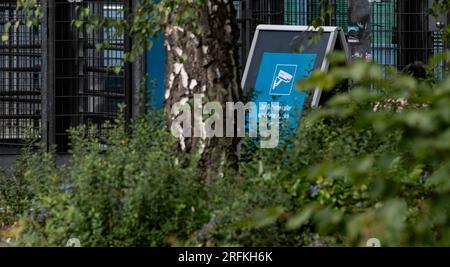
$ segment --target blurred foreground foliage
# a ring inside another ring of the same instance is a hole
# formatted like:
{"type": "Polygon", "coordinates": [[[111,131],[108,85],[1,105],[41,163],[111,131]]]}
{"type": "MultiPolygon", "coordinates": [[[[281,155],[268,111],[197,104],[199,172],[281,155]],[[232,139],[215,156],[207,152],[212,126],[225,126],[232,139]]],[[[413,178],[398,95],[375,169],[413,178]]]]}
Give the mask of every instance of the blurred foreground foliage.
{"type": "Polygon", "coordinates": [[[424,245],[450,245],[450,78],[435,81],[433,64],[450,60],[449,52],[434,59],[427,68],[429,76],[419,79],[373,63],[357,61],[343,68],[341,54],[331,55],[332,67],[328,73],[316,72],[309,78],[298,83],[299,89],[320,87],[328,91],[349,79],[349,90],[335,95],[322,107],[310,111],[300,120],[298,130],[276,148],[247,151],[241,162],[239,171],[225,168],[221,176],[208,183],[202,181],[196,169],[198,157],[193,153],[190,158],[180,159],[173,153],[175,141],[168,132],[161,114],[154,112],[128,127],[120,116],[99,138],[95,129],[85,126],[72,130],[72,158],[69,164],[56,168],[54,153],[35,146],[26,148],[14,167],[3,172],[0,179],[0,220],[8,230],[0,235],[11,237],[12,245],[64,246],[69,238],[77,237],[83,246],[175,246],[179,245],[206,246],[234,245],[239,246],[362,246],[370,238],[378,238],[383,246],[424,245]]]}

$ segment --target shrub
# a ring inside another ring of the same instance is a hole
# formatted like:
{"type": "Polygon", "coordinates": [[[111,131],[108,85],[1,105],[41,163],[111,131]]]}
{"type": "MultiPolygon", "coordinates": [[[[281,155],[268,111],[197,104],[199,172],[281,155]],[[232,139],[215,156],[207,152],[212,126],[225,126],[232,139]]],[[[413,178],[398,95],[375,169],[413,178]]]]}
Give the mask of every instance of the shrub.
{"type": "Polygon", "coordinates": [[[119,121],[109,128],[102,138],[94,134],[95,130],[85,126],[72,130],[72,158],[70,164],[61,168],[56,168],[53,160],[43,161],[42,158],[53,158],[52,153],[41,152],[28,154],[27,164],[24,169],[26,173],[34,174],[21,176],[27,183],[44,182],[40,188],[29,188],[25,206],[18,207],[22,213],[23,237],[18,244],[37,245],[64,246],[69,238],[77,237],[84,246],[152,246],[168,244],[171,235],[181,240],[185,240],[208,219],[203,198],[205,192],[196,180],[196,173],[193,168],[180,166],[171,150],[173,141],[160,122],[147,123],[143,120],[135,124],[129,133],[125,128],[123,121],[119,121]],[[41,179],[39,173],[46,170],[41,179]]]}
{"type": "Polygon", "coordinates": [[[333,67],[329,73],[316,72],[308,79],[301,82],[300,87],[321,87],[327,91],[348,78],[353,81],[351,91],[338,93],[322,107],[311,111],[300,121],[298,130],[275,149],[257,149],[252,141],[248,139],[250,149],[241,162],[239,172],[227,168],[210,183],[204,183],[199,175],[196,152],[183,159],[174,154],[174,140],[165,128],[165,122],[154,114],[127,127],[121,117],[99,136],[96,130],[85,126],[72,130],[72,159],[69,165],[57,168],[52,151],[26,149],[15,167],[12,178],[2,179],[0,204],[7,209],[7,221],[19,220],[16,244],[62,246],[72,237],[79,238],[83,246],[137,246],[192,245],[199,246],[242,245],[247,246],[364,245],[369,238],[378,237],[383,245],[449,245],[449,161],[450,137],[449,133],[450,79],[442,81],[421,80],[369,63],[355,62],[347,67],[333,67]]]}
{"type": "Polygon", "coordinates": [[[280,219],[273,222],[286,221],[285,226],[290,229],[308,228],[334,244],[365,245],[365,241],[373,237],[379,238],[383,245],[449,245],[449,184],[448,152],[450,141],[448,133],[449,126],[448,107],[450,103],[449,79],[441,81],[422,80],[381,67],[376,64],[356,61],[347,67],[336,67],[327,73],[316,72],[308,79],[300,82],[299,87],[305,87],[330,89],[345,79],[350,79],[354,82],[350,91],[337,94],[323,107],[313,111],[301,121],[298,133],[276,151],[262,151],[256,161],[249,163],[251,167],[264,166],[263,176],[269,175],[284,184],[292,196],[289,209],[278,215],[280,219]]]}

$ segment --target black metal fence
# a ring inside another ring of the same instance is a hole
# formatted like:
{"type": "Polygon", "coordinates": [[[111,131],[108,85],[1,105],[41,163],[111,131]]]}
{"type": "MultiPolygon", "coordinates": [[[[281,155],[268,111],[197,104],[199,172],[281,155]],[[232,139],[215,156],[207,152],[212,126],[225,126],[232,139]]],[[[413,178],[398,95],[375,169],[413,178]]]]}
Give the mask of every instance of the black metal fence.
{"type": "MultiPolygon", "coordinates": [[[[434,55],[443,51],[446,44],[442,40],[437,22],[446,23],[447,18],[441,18],[442,21],[436,20],[427,14],[433,0],[380,0],[371,2],[371,43],[373,60],[381,64],[393,66],[402,69],[407,65],[415,61],[421,61],[425,63],[434,55]]],[[[244,65],[245,63],[255,28],[259,24],[309,25],[320,16],[320,11],[326,4],[330,5],[332,10],[331,17],[327,18],[325,23],[332,26],[340,26],[347,32],[348,20],[348,0],[240,0],[235,2],[241,29],[241,43],[242,48],[241,61],[244,65]]],[[[444,70],[444,65],[434,71],[436,78],[442,78],[444,70]]]]}
{"type": "MultiPolygon", "coordinates": [[[[399,69],[403,69],[407,65],[416,61],[428,62],[431,57],[444,50],[445,45],[441,37],[440,30],[437,23],[446,23],[446,18],[440,18],[444,21],[437,20],[429,15],[428,11],[431,6],[433,1],[423,0],[385,0],[372,3],[372,47],[374,60],[382,64],[395,66],[399,69]]],[[[442,78],[443,70],[442,64],[435,72],[436,78],[442,78]]]]}
{"type": "MultiPolygon", "coordinates": [[[[68,128],[83,124],[95,124],[100,128],[103,123],[116,117],[119,102],[128,104],[130,89],[130,66],[121,60],[128,46],[128,38],[118,35],[111,29],[80,30],[74,27],[72,21],[77,18],[76,4],[63,0],[54,0],[51,11],[47,3],[48,13],[42,20],[46,28],[41,25],[29,27],[25,25],[10,28],[7,34],[9,38],[0,42],[0,154],[15,154],[28,136],[39,137],[47,134],[46,141],[50,140],[57,145],[57,150],[64,153],[69,149],[68,128]],[[110,47],[99,51],[96,46],[107,40],[110,47]],[[44,67],[42,63],[44,58],[47,60],[44,67]],[[41,124],[45,115],[46,124],[41,124]],[[122,67],[118,73],[116,66],[122,67]],[[49,84],[47,80],[54,81],[49,84]],[[45,39],[41,38],[45,34],[45,39]]],[[[130,4],[130,0],[103,0],[97,1],[85,0],[80,4],[89,8],[91,14],[102,18],[123,19],[130,4]]],[[[0,4],[0,30],[2,35],[5,24],[21,17],[21,13],[16,10],[16,0],[2,0],[0,4]]]]}
{"type": "MultiPolygon", "coordinates": [[[[122,59],[126,46],[125,37],[116,35],[112,29],[97,29],[87,32],[86,30],[80,31],[71,26],[72,20],[77,19],[75,5],[71,4],[64,0],[56,1],[55,23],[56,37],[55,43],[56,49],[56,74],[55,98],[56,108],[56,143],[59,150],[65,152],[68,148],[68,136],[67,129],[82,124],[94,124],[100,127],[106,121],[114,118],[117,112],[118,103],[126,103],[126,93],[129,89],[128,76],[122,59]],[[95,46],[104,42],[108,41],[108,48],[98,51],[95,46]],[[121,70],[118,74],[113,70],[117,66],[122,66],[121,70]]],[[[83,1],[82,6],[89,8],[91,13],[103,18],[123,20],[128,3],[124,0],[104,0],[102,1],[83,1]]]]}
{"type": "Polygon", "coordinates": [[[22,24],[17,27],[11,26],[6,34],[4,31],[4,25],[8,22],[22,18],[24,15],[16,11],[16,1],[2,1],[0,4],[0,34],[8,36],[7,40],[0,41],[0,145],[4,149],[0,149],[0,153],[8,153],[15,150],[15,147],[26,137],[32,135],[38,135],[41,127],[41,26],[36,26],[28,27],[22,24]]]}

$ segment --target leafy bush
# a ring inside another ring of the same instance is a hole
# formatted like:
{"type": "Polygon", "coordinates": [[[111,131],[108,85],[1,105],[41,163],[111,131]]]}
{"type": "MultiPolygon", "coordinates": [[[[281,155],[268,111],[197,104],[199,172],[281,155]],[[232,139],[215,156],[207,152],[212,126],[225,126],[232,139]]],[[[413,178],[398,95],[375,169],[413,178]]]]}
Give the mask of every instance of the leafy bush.
{"type": "MultiPolygon", "coordinates": [[[[59,169],[55,167],[54,160],[41,160],[47,158],[53,158],[52,153],[40,152],[28,154],[23,175],[19,177],[29,184],[41,183],[41,188],[31,187],[26,189],[27,195],[18,195],[27,205],[17,205],[17,211],[22,210],[23,239],[18,240],[19,244],[63,246],[71,236],[79,238],[84,246],[164,245],[168,242],[167,238],[172,234],[181,239],[186,238],[207,219],[202,198],[206,194],[196,181],[196,172],[192,168],[179,166],[170,149],[173,141],[160,122],[149,123],[142,121],[135,124],[129,134],[125,128],[122,120],[104,134],[104,140],[93,134],[96,130],[83,127],[72,130],[72,159],[70,164],[59,169]],[[40,174],[45,168],[46,176],[41,179],[40,174]]],[[[17,186],[21,183],[16,178],[17,186]]]]}
{"type": "MultiPolygon", "coordinates": [[[[286,190],[292,194],[292,209],[288,210],[287,228],[294,229],[307,227],[335,244],[362,245],[371,237],[379,238],[383,245],[449,245],[449,172],[449,132],[450,80],[436,81],[429,79],[417,79],[368,62],[355,62],[347,67],[335,67],[329,73],[316,72],[308,79],[300,82],[299,87],[319,87],[329,90],[344,80],[349,79],[354,83],[350,92],[337,94],[323,107],[312,112],[302,120],[298,133],[278,151],[263,151],[258,161],[249,164],[254,167],[263,162],[265,170],[261,172],[286,185],[286,190]]],[[[281,213],[281,219],[286,221],[285,214],[281,213]]]]}
{"type": "Polygon", "coordinates": [[[54,176],[55,172],[55,159],[52,153],[40,153],[45,150],[39,143],[37,145],[30,141],[30,145],[25,147],[16,161],[9,169],[4,169],[0,174],[0,220],[4,225],[8,225],[14,222],[21,213],[26,210],[31,209],[34,199],[41,195],[46,195],[51,192],[51,188],[48,184],[51,182],[50,177],[54,176]]]}
{"type": "Polygon", "coordinates": [[[15,245],[64,245],[70,237],[78,237],[84,246],[238,245],[251,246],[365,245],[366,240],[373,237],[379,238],[383,245],[449,245],[450,182],[449,173],[450,80],[419,79],[366,62],[355,62],[346,67],[334,67],[327,73],[316,72],[308,79],[300,82],[299,87],[320,87],[329,90],[347,79],[352,80],[351,91],[338,93],[322,107],[312,111],[300,121],[298,131],[275,149],[255,149],[253,145],[240,164],[240,170],[226,169],[210,183],[204,183],[197,170],[198,162],[195,153],[184,159],[174,154],[174,140],[165,128],[165,122],[154,113],[127,128],[120,118],[101,135],[87,126],[72,130],[72,159],[69,165],[56,168],[53,152],[28,148],[13,168],[13,174],[2,177],[0,201],[2,208],[2,221],[16,221],[15,245]]]}

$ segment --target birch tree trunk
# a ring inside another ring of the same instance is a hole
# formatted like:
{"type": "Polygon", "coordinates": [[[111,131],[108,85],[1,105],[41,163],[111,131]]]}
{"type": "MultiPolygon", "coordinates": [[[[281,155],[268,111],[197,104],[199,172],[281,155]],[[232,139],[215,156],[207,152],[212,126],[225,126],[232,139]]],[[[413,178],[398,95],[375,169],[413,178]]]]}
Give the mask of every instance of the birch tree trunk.
{"type": "MultiPolygon", "coordinates": [[[[165,87],[165,110],[168,117],[168,121],[170,125],[175,118],[171,113],[171,109],[174,103],[181,101],[186,102],[193,99],[194,94],[199,94],[209,101],[217,101],[223,104],[224,113],[225,115],[225,102],[229,101],[234,102],[239,101],[241,97],[241,89],[238,80],[238,61],[237,38],[238,31],[234,16],[234,8],[231,0],[207,0],[194,10],[197,23],[186,23],[182,26],[177,21],[177,8],[181,9],[191,4],[186,1],[180,1],[178,5],[168,17],[165,32],[165,46],[167,54],[166,82],[165,87]]],[[[237,146],[240,141],[236,138],[222,138],[218,137],[204,138],[179,136],[179,153],[192,153],[197,152],[201,154],[200,169],[205,170],[220,170],[220,166],[225,162],[235,164],[237,163],[237,146]]]]}

